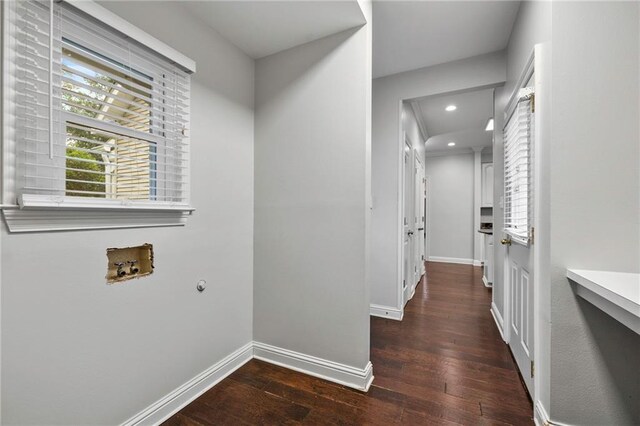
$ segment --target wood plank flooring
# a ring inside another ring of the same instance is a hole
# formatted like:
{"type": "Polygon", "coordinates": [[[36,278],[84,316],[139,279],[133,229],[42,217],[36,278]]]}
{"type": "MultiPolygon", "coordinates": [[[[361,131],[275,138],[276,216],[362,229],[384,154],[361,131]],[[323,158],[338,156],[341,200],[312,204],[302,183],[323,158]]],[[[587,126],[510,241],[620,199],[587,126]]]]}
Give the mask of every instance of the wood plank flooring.
{"type": "Polygon", "coordinates": [[[291,424],[326,425],[429,425],[480,424],[503,425],[531,425],[533,410],[508,349],[501,339],[490,312],[491,292],[481,283],[481,270],[471,266],[427,262],[427,280],[420,283],[412,300],[406,305],[403,322],[371,317],[371,358],[374,368],[375,379],[367,394],[257,360],[252,360],[169,419],[164,425],[268,425],[291,424]]]}

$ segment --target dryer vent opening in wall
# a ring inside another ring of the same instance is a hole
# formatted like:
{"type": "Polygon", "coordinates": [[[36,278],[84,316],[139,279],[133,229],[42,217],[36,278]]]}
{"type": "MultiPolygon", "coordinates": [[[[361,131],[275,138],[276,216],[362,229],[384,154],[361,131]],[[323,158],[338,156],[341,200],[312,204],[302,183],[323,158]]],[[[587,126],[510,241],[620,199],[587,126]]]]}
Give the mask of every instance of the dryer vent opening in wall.
{"type": "Polygon", "coordinates": [[[153,246],[147,243],[140,246],[123,248],[107,248],[107,255],[108,260],[106,280],[108,284],[116,283],[128,280],[134,278],[138,278],[149,275],[153,272],[154,267],[153,262],[153,246]]]}

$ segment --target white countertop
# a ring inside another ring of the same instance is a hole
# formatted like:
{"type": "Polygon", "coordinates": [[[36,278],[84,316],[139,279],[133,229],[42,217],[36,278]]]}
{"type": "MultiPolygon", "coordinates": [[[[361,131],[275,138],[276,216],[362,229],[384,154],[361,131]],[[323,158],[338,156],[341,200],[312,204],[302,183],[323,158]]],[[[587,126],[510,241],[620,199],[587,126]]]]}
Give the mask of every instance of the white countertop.
{"type": "Polygon", "coordinates": [[[636,332],[640,335],[640,274],[605,271],[567,269],[567,277],[577,284],[576,289],[577,294],[587,300],[636,332]]]}

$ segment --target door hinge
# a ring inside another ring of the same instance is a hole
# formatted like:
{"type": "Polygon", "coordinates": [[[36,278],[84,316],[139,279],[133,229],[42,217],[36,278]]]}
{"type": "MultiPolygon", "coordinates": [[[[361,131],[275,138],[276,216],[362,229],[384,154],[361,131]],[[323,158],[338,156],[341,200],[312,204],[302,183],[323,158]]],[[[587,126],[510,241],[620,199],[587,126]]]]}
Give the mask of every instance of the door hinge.
{"type": "Polygon", "coordinates": [[[529,233],[528,243],[531,245],[534,244],[535,234],[535,228],[533,227],[531,227],[529,233]]]}
{"type": "Polygon", "coordinates": [[[535,365],[533,360],[529,361],[531,362],[531,368],[530,370],[531,374],[531,378],[535,377],[534,376],[534,373],[535,365]]]}
{"type": "Polygon", "coordinates": [[[531,112],[534,113],[535,111],[535,94],[534,92],[531,96],[531,112]]]}

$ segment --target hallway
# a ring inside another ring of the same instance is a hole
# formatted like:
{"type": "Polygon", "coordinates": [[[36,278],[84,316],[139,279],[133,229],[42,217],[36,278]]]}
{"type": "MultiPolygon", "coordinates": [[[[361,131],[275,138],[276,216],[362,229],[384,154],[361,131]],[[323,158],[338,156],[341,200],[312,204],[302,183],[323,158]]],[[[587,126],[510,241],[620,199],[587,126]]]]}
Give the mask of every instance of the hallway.
{"type": "Polygon", "coordinates": [[[165,425],[227,424],[231,425],[250,424],[398,424],[511,424],[518,425],[533,424],[531,417],[532,409],[506,345],[502,341],[489,311],[491,293],[481,282],[481,269],[470,266],[429,262],[427,266],[428,282],[419,284],[412,300],[406,305],[403,322],[371,317],[371,360],[374,366],[375,379],[367,394],[263,362],[252,360],[168,420],[165,425]]]}

